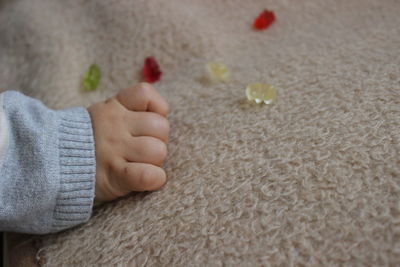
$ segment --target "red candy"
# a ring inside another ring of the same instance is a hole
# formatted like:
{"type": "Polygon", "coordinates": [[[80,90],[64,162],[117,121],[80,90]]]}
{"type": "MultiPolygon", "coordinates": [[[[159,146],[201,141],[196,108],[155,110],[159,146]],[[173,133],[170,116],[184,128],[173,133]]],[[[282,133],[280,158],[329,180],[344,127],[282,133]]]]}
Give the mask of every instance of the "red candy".
{"type": "Polygon", "coordinates": [[[160,80],[162,73],[156,60],[152,57],[147,57],[144,62],[144,65],[142,69],[142,74],[143,80],[149,83],[153,83],[159,80],[160,80]]]}
{"type": "Polygon", "coordinates": [[[266,9],[254,20],[253,24],[253,28],[257,30],[263,30],[269,27],[275,20],[275,15],[273,12],[266,9]]]}

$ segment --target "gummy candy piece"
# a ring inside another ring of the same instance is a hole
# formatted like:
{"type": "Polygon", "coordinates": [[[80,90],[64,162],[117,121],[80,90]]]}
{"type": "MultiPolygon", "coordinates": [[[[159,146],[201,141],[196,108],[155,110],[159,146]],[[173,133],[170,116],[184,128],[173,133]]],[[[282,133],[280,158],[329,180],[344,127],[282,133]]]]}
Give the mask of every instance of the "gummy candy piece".
{"type": "Polygon", "coordinates": [[[84,75],[82,83],[84,90],[88,91],[92,91],[96,89],[98,86],[100,82],[101,77],[101,73],[99,68],[96,64],[92,64],[89,68],[84,75]]]}
{"type": "Polygon", "coordinates": [[[277,95],[276,90],[274,86],[268,84],[256,83],[251,83],[253,84],[249,84],[246,88],[246,95],[248,99],[248,100],[252,101],[253,99],[257,104],[263,102],[266,104],[271,104],[275,102],[277,97],[277,95]]]}
{"type": "Polygon", "coordinates": [[[253,24],[253,28],[257,30],[263,30],[269,27],[275,20],[275,15],[273,11],[270,11],[266,9],[254,20],[253,24]]]}
{"type": "Polygon", "coordinates": [[[226,65],[221,63],[208,63],[206,66],[207,72],[208,70],[209,75],[212,80],[225,82],[229,81],[230,77],[230,73],[226,65]]]}
{"type": "Polygon", "coordinates": [[[160,80],[162,73],[156,60],[152,57],[147,57],[144,62],[144,65],[142,69],[142,74],[143,80],[149,83],[153,83],[160,80]]]}

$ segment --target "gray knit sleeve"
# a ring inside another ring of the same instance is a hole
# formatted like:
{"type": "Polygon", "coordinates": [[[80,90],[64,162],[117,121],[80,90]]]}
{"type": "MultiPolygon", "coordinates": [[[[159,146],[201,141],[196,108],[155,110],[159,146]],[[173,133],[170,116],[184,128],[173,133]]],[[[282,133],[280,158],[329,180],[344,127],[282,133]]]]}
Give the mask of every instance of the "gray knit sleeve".
{"type": "Polygon", "coordinates": [[[86,222],[90,217],[93,205],[95,182],[95,160],[94,141],[90,116],[85,108],[75,108],[57,111],[46,108],[41,102],[12,91],[0,94],[0,230],[39,234],[59,231],[86,222]]]}

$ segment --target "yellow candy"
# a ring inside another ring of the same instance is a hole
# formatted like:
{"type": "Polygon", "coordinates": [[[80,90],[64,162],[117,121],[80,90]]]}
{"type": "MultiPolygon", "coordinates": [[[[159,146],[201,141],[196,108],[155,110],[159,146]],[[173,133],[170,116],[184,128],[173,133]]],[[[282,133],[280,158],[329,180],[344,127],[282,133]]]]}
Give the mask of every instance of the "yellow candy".
{"type": "Polygon", "coordinates": [[[271,104],[275,102],[276,100],[277,95],[276,90],[274,86],[268,84],[256,83],[251,83],[253,84],[249,84],[246,88],[246,95],[249,101],[254,101],[258,104],[263,102],[266,104],[271,104]]]}
{"type": "Polygon", "coordinates": [[[206,66],[208,72],[211,79],[217,81],[225,82],[229,81],[230,77],[230,73],[226,65],[221,63],[208,63],[206,66]]]}

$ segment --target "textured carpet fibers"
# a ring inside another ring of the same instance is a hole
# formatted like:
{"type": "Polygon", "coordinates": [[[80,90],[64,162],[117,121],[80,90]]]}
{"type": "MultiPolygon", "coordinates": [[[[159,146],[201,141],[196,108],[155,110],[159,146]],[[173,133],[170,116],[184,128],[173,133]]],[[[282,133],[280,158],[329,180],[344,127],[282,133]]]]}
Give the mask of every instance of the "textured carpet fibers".
{"type": "Polygon", "coordinates": [[[400,264],[400,4],[398,0],[283,1],[194,1],[172,0],[103,1],[3,0],[0,4],[0,88],[20,91],[40,99],[53,108],[81,105],[89,105],[139,81],[138,75],[145,57],[154,56],[159,62],[164,75],[156,87],[171,105],[171,135],[168,158],[165,167],[170,182],[156,193],[137,193],[98,208],[89,223],[62,233],[42,237],[43,245],[40,254],[48,266],[72,266],[83,265],[110,266],[118,264],[122,266],[354,266],[366,265],[393,266],[400,264]],[[273,107],[246,102],[244,89],[249,82],[271,83],[278,88],[278,101],[273,107]],[[79,83],[84,72],[91,63],[98,63],[103,74],[99,90],[88,93],[81,92],[79,83]],[[225,62],[231,70],[232,80],[228,83],[211,83],[205,77],[205,64],[210,61],[225,62]],[[265,31],[257,33],[251,29],[252,20],[265,8],[275,11],[278,21],[265,31]]]}

